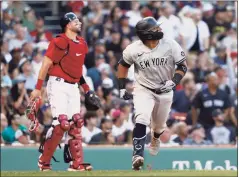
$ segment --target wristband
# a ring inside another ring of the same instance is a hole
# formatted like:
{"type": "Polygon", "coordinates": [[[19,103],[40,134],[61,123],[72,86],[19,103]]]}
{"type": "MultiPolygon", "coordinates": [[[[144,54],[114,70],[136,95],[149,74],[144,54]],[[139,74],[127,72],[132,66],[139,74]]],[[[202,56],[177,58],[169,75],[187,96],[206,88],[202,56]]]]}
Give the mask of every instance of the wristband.
{"type": "Polygon", "coordinates": [[[172,79],[173,82],[177,85],[178,85],[183,77],[181,74],[177,73],[175,73],[173,78],[172,79]]]}
{"type": "Polygon", "coordinates": [[[118,78],[119,89],[125,89],[127,80],[126,78],[118,78]]]}
{"type": "Polygon", "coordinates": [[[88,85],[88,84],[85,83],[80,86],[83,88],[83,89],[86,94],[90,89],[88,85]]]}
{"type": "Polygon", "coordinates": [[[35,89],[40,90],[41,90],[42,86],[44,81],[42,79],[38,79],[35,89]]]}

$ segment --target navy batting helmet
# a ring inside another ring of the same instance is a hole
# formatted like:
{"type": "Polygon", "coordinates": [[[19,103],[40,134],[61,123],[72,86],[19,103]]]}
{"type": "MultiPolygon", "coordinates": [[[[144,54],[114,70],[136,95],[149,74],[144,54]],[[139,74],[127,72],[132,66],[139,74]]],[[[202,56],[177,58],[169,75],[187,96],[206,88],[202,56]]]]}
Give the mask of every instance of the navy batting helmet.
{"type": "Polygon", "coordinates": [[[156,18],[151,17],[147,17],[145,18],[144,18],[137,23],[135,29],[136,29],[136,33],[139,38],[143,41],[148,40],[158,40],[163,38],[163,32],[159,31],[161,32],[155,31],[156,32],[150,30],[155,27],[159,26],[163,23],[159,23],[154,19],[156,18]]]}
{"type": "Polygon", "coordinates": [[[64,32],[66,25],[70,22],[78,18],[73,12],[68,12],[70,13],[67,13],[62,17],[60,21],[60,25],[62,29],[63,33],[64,32]]]}

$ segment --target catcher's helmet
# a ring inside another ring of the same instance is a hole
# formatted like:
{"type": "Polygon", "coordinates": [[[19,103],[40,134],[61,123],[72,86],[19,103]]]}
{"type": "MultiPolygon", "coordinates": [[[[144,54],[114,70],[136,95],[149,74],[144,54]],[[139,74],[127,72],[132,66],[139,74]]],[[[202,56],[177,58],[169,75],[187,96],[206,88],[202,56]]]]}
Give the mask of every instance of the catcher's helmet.
{"type": "Polygon", "coordinates": [[[139,38],[143,41],[148,40],[158,40],[163,38],[163,32],[159,31],[161,32],[155,31],[156,32],[150,30],[153,28],[161,25],[163,23],[159,23],[154,19],[156,18],[151,17],[148,17],[144,18],[137,23],[135,29],[136,29],[136,33],[139,38]]]}
{"type": "Polygon", "coordinates": [[[70,13],[67,13],[62,17],[60,21],[60,25],[62,29],[63,33],[64,32],[66,25],[70,22],[78,18],[73,12],[68,12],[70,13]]]}

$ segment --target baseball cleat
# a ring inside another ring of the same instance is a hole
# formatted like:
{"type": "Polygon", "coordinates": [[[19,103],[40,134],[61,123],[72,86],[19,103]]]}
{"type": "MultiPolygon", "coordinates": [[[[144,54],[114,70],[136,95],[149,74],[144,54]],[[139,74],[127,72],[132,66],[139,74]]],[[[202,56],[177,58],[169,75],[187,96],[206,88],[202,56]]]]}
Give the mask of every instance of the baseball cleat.
{"type": "Polygon", "coordinates": [[[156,156],[158,154],[160,146],[160,142],[159,138],[154,138],[156,137],[152,136],[151,141],[149,148],[149,153],[154,156],[156,156]]]}
{"type": "Polygon", "coordinates": [[[135,170],[141,170],[142,165],[143,167],[144,162],[144,158],[141,156],[135,155],[137,156],[133,156],[132,161],[132,169],[135,170]]]}
{"type": "Polygon", "coordinates": [[[49,164],[44,163],[40,161],[38,161],[38,166],[40,171],[51,171],[51,165],[49,164]]]}
{"type": "Polygon", "coordinates": [[[81,165],[77,168],[73,168],[73,167],[71,164],[70,167],[66,170],[69,171],[91,171],[93,168],[90,164],[86,163],[81,165]]]}

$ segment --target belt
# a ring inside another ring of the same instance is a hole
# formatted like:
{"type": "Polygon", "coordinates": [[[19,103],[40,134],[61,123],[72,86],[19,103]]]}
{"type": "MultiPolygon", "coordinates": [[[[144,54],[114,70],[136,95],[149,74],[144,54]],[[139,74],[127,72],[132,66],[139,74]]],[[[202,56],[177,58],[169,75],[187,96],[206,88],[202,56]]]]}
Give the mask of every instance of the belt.
{"type": "Polygon", "coordinates": [[[55,77],[57,78],[54,80],[59,81],[63,80],[65,83],[72,84],[73,84],[73,85],[77,83],[75,82],[70,82],[59,77],[55,77]]]}
{"type": "Polygon", "coordinates": [[[161,94],[165,92],[162,92],[158,89],[152,89],[140,84],[142,86],[156,94],[161,94]]]}

